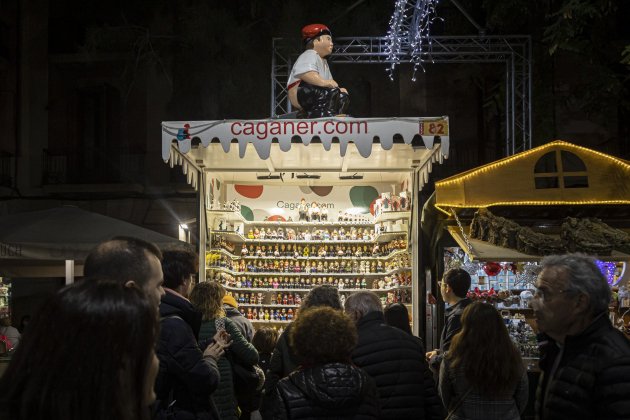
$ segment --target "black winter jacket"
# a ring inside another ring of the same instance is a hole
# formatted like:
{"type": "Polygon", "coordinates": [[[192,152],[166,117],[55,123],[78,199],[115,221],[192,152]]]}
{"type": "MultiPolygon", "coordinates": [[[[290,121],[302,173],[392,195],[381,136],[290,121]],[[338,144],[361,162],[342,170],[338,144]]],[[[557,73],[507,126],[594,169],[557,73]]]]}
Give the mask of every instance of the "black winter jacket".
{"type": "Polygon", "coordinates": [[[289,324],[280,336],[272,353],[265,375],[265,380],[261,410],[265,418],[269,418],[273,407],[276,388],[279,381],[298,368],[301,360],[293,351],[289,345],[289,332],[293,324],[289,324]]]}
{"type": "Polygon", "coordinates": [[[560,420],[564,419],[579,420],[630,419],[630,341],[619,331],[613,327],[606,313],[597,317],[591,325],[579,335],[566,337],[562,350],[551,338],[542,342],[540,366],[543,372],[539,381],[536,404],[537,419],[560,420]],[[549,377],[557,357],[560,357],[555,374],[549,377]]]}
{"type": "Polygon", "coordinates": [[[424,349],[418,339],[398,329],[385,324],[382,312],[375,311],[367,314],[357,322],[358,336],[358,343],[352,355],[353,362],[368,373],[375,381],[379,395],[381,419],[444,419],[444,410],[436,389],[432,374],[426,362],[424,349]]]}
{"type": "Polygon", "coordinates": [[[440,346],[438,354],[432,357],[429,363],[430,367],[439,372],[440,365],[446,352],[449,350],[452,339],[462,329],[461,321],[461,317],[465,308],[473,302],[468,298],[464,298],[455,304],[449,307],[445,311],[445,322],[440,339],[440,346]]]}
{"type": "Polygon", "coordinates": [[[376,388],[371,378],[360,369],[349,364],[339,363],[330,363],[296,371],[280,381],[275,392],[273,408],[273,419],[357,419],[378,419],[379,415],[376,388]]]}
{"type": "Polygon", "coordinates": [[[213,419],[218,417],[210,396],[217,388],[219,381],[219,372],[216,362],[210,358],[203,358],[203,351],[198,347],[197,340],[201,319],[201,314],[195,311],[190,302],[168,291],[161,299],[160,308],[161,324],[160,335],[157,347],[157,354],[160,364],[155,390],[157,398],[161,403],[161,409],[165,409],[167,405],[174,401],[173,408],[178,414],[178,419],[185,418],[213,419]]]}

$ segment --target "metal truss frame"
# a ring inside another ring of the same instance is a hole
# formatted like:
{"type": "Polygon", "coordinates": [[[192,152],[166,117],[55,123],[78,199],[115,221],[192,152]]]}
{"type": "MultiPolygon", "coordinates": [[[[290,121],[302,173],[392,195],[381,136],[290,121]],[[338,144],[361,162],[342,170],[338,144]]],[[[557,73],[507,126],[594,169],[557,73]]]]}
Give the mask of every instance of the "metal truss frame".
{"type": "MultiPolygon", "coordinates": [[[[505,134],[505,151],[508,156],[530,149],[532,145],[532,97],[531,36],[436,36],[429,39],[421,60],[422,66],[434,63],[493,63],[502,64],[505,68],[505,118],[504,122],[505,134]]],[[[302,51],[300,41],[294,39],[274,38],[272,54],[271,101],[271,116],[279,115],[291,112],[291,105],[288,99],[287,82],[294,61],[302,51]]],[[[387,39],[383,37],[337,37],[335,41],[335,52],[330,62],[341,64],[393,63],[387,51],[387,39]]],[[[412,63],[409,53],[410,47],[407,43],[400,52],[398,63],[412,63]]],[[[383,77],[387,77],[384,70],[383,77]]]]}

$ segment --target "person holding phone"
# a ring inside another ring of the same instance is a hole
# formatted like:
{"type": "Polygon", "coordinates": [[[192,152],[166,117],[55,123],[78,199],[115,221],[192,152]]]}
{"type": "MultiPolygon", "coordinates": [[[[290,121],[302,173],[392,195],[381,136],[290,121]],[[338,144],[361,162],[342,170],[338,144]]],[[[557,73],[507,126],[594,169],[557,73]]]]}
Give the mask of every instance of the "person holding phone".
{"type": "MultiPolygon", "coordinates": [[[[218,366],[220,374],[220,381],[215,392],[212,397],[222,420],[239,420],[239,412],[250,412],[258,409],[249,405],[254,399],[245,390],[240,389],[234,374],[235,363],[249,370],[258,363],[259,357],[257,350],[243,335],[237,325],[231,319],[227,318],[223,306],[223,300],[226,294],[224,287],[216,282],[203,282],[195,285],[190,295],[190,300],[194,308],[202,314],[202,321],[199,336],[200,343],[204,346],[206,341],[218,336],[229,336],[231,343],[228,353],[218,359],[218,366]]],[[[261,388],[264,380],[264,373],[259,383],[261,388]]]]}
{"type": "Polygon", "coordinates": [[[225,349],[230,346],[230,336],[225,333],[218,334],[206,345],[200,347],[198,343],[202,314],[196,310],[188,299],[198,265],[198,258],[194,252],[185,250],[177,250],[163,252],[162,265],[165,295],[161,299],[159,310],[161,321],[160,335],[157,347],[157,353],[160,363],[160,368],[155,388],[159,403],[158,418],[171,418],[220,419],[211,397],[219,385],[220,376],[217,361],[224,353],[225,349]]]}

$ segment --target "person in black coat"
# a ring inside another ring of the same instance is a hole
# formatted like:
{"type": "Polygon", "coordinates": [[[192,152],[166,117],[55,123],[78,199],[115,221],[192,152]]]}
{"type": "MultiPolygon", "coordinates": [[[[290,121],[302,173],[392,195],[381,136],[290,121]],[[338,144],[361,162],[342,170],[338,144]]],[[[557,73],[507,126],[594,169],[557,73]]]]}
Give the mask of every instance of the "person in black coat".
{"type": "Polygon", "coordinates": [[[273,419],[320,419],[325,418],[365,420],[380,418],[376,387],[372,379],[362,370],[352,365],[350,359],[351,352],[357,341],[357,334],[351,319],[344,315],[341,311],[326,307],[321,307],[303,311],[294,323],[289,338],[292,346],[303,361],[303,365],[287,377],[279,381],[274,396],[273,419]]]}
{"type": "MultiPolygon", "coordinates": [[[[272,353],[268,368],[264,387],[264,398],[262,410],[264,412],[268,411],[270,399],[266,397],[274,395],[275,387],[279,380],[285,377],[298,368],[302,361],[291,346],[288,338],[294,325],[290,323],[277,341],[276,346],[272,353]]],[[[327,285],[321,285],[313,288],[305,298],[301,304],[300,311],[316,307],[329,307],[334,309],[341,310],[342,308],[338,290],[335,286],[327,285]]]]}
{"type": "Polygon", "coordinates": [[[441,295],[443,300],[450,305],[445,311],[445,322],[440,339],[440,348],[426,353],[426,357],[429,362],[429,365],[436,375],[439,373],[440,365],[442,361],[449,349],[451,341],[456,334],[461,331],[461,317],[465,308],[473,302],[467,296],[471,283],[471,278],[468,272],[460,268],[449,269],[444,275],[441,282],[439,282],[441,295]]]}
{"type": "Polygon", "coordinates": [[[372,292],[363,291],[352,294],[348,297],[345,304],[345,311],[356,323],[358,334],[358,343],[352,354],[352,362],[370,375],[374,380],[378,389],[381,414],[379,419],[444,419],[444,409],[436,390],[432,374],[426,362],[424,349],[419,340],[397,328],[385,324],[381,302],[378,296],[372,292]]]}
{"type": "Polygon", "coordinates": [[[536,395],[536,418],[547,420],[578,419],[630,419],[630,341],[619,331],[614,328],[608,317],[608,307],[611,297],[610,287],[593,258],[579,254],[569,254],[560,256],[549,256],[542,260],[542,270],[536,281],[536,292],[530,304],[542,336],[540,365],[542,372],[536,395]]]}
{"type": "Polygon", "coordinates": [[[193,419],[200,420],[218,419],[218,415],[211,399],[211,395],[216,389],[220,379],[217,361],[228,345],[225,337],[218,337],[202,351],[197,344],[202,313],[197,312],[187,298],[192,282],[192,274],[196,272],[196,255],[187,251],[166,251],[163,255],[162,266],[164,274],[164,287],[166,294],[162,296],[159,308],[161,326],[157,349],[157,354],[160,364],[155,390],[159,402],[157,418],[193,419]]]}

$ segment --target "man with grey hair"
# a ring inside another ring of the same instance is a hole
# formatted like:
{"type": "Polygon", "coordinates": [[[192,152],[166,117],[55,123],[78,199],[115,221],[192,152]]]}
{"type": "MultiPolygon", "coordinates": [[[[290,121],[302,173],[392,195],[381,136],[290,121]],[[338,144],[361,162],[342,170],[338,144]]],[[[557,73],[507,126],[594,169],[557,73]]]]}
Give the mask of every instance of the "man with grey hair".
{"type": "Polygon", "coordinates": [[[441,401],[436,391],[432,374],[425,359],[424,347],[419,339],[399,329],[386,325],[384,319],[382,304],[379,298],[374,292],[360,291],[349,296],[345,303],[345,311],[356,323],[358,334],[358,343],[352,354],[352,361],[359,367],[366,371],[374,380],[377,386],[381,411],[380,419],[444,419],[444,411],[441,401]]]}
{"type": "Polygon", "coordinates": [[[531,303],[541,336],[541,352],[540,365],[542,372],[537,391],[536,410],[538,419],[630,419],[630,341],[619,331],[614,328],[608,317],[608,307],[611,296],[610,287],[592,257],[580,254],[569,254],[560,256],[550,256],[543,259],[541,272],[536,281],[536,292],[531,303]]]}

